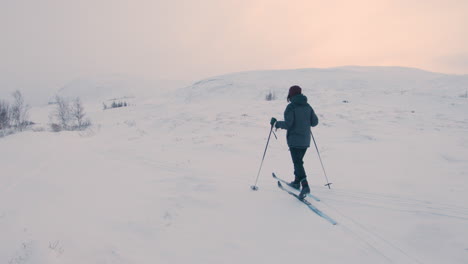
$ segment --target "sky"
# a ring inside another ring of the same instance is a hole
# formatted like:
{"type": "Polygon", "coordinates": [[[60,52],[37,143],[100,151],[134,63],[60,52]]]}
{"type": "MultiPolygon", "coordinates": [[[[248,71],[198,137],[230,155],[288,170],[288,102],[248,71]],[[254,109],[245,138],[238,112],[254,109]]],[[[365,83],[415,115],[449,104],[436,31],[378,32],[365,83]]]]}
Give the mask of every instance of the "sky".
{"type": "Polygon", "coordinates": [[[38,93],[47,89],[55,89],[74,79],[93,75],[110,74],[125,74],[152,79],[197,80],[216,75],[239,71],[331,67],[347,65],[415,67],[443,73],[468,74],[468,1],[464,0],[225,0],[29,0],[0,0],[0,92],[15,89],[32,89],[38,93]]]}

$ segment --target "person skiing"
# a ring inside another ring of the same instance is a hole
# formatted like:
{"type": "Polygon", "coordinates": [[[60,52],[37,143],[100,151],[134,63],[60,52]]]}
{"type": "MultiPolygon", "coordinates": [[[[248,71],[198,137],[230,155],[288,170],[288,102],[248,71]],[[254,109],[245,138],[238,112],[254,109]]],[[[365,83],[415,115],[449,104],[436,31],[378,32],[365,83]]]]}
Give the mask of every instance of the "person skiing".
{"type": "Polygon", "coordinates": [[[314,127],[318,125],[318,118],[313,109],[307,102],[307,97],[303,95],[301,87],[295,85],[290,88],[287,98],[288,104],[284,113],[284,121],[279,121],[274,117],[271,118],[270,124],[276,128],[285,129],[287,130],[286,138],[294,166],[294,171],[295,179],[289,185],[289,186],[298,190],[302,187],[299,196],[302,200],[310,191],[310,188],[308,184],[306,173],[303,164],[303,158],[307,150],[310,146],[311,138],[311,134],[310,127],[314,127]]]}

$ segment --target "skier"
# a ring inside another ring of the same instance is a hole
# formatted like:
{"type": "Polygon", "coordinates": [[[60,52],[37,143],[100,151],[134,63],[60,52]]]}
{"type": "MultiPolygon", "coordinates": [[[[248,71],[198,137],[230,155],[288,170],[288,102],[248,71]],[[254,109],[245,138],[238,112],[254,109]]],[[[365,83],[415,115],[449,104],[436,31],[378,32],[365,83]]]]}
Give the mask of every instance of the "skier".
{"type": "Polygon", "coordinates": [[[294,166],[294,171],[295,179],[288,185],[298,190],[302,187],[299,196],[302,200],[310,191],[305,170],[303,166],[303,159],[308,147],[310,147],[311,136],[310,127],[315,127],[318,123],[318,118],[313,109],[307,102],[307,97],[303,95],[301,87],[297,85],[290,87],[287,98],[288,104],[284,113],[284,121],[277,121],[277,119],[273,117],[271,119],[270,124],[276,128],[287,129],[287,141],[294,166]]]}

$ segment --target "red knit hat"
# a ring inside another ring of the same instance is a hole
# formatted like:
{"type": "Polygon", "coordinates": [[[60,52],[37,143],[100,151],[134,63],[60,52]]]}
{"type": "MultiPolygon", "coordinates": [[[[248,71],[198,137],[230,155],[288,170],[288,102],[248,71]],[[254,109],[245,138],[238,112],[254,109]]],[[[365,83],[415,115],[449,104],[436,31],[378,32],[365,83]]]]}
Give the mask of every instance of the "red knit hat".
{"type": "Polygon", "coordinates": [[[298,94],[301,94],[302,90],[300,86],[295,85],[291,87],[290,87],[288,95],[287,100],[290,101],[290,99],[294,96],[298,94]]]}

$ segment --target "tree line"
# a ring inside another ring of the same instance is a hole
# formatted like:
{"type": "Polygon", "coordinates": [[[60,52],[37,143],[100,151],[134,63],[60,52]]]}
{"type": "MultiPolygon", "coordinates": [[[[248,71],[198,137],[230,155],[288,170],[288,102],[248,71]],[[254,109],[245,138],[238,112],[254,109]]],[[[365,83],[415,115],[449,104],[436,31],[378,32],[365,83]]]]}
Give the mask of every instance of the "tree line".
{"type": "MultiPolygon", "coordinates": [[[[86,116],[85,110],[80,98],[68,99],[56,95],[54,104],[56,105],[50,116],[51,121],[50,126],[52,130],[56,132],[64,130],[83,130],[91,125],[91,121],[86,116]]],[[[15,91],[12,95],[12,102],[0,99],[0,129],[1,135],[7,135],[19,131],[23,131],[29,126],[35,124],[29,120],[29,114],[30,106],[26,104],[23,96],[20,91],[15,91]]]]}

